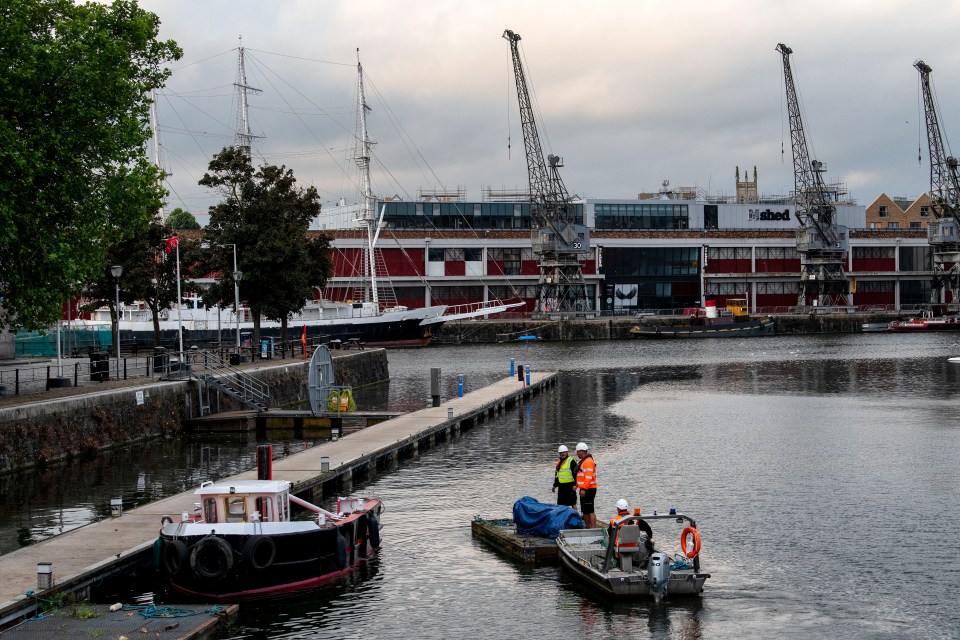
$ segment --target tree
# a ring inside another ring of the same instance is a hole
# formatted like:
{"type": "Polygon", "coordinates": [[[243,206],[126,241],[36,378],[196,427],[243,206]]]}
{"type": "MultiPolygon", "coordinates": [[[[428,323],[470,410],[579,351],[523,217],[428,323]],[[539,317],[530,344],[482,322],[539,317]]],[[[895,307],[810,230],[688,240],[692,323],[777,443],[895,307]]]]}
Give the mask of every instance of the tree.
{"type": "Polygon", "coordinates": [[[117,238],[126,238],[159,207],[163,194],[159,170],[146,158],[145,143],[150,136],[148,112],[150,91],[163,85],[170,72],[161,65],[183,55],[174,41],[157,41],[159,18],[139,8],[133,0],[117,0],[109,6],[94,3],[76,4],[70,0],[18,0],[0,4],[0,48],[5,63],[0,64],[0,319],[0,328],[41,328],[60,318],[63,303],[77,286],[99,278],[108,264],[107,251],[117,238]]]}
{"type": "Polygon", "coordinates": [[[269,165],[254,169],[244,150],[238,147],[227,147],[214,157],[199,184],[218,190],[225,197],[222,202],[210,208],[210,222],[205,230],[205,239],[219,251],[212,252],[210,272],[218,271],[220,275],[216,284],[207,290],[204,303],[231,303],[233,295],[232,262],[232,244],[236,245],[239,270],[244,274],[240,283],[241,297],[246,300],[253,316],[255,343],[259,341],[261,315],[282,323],[282,340],[287,340],[287,321],[290,314],[302,310],[307,299],[312,298],[312,287],[323,287],[332,270],[328,239],[323,237],[311,240],[307,238],[308,223],[320,213],[319,195],[314,187],[298,188],[292,170],[269,165]]]}
{"type": "Polygon", "coordinates": [[[167,217],[167,222],[172,230],[200,230],[201,226],[197,221],[193,214],[178,207],[173,210],[167,217]]]}

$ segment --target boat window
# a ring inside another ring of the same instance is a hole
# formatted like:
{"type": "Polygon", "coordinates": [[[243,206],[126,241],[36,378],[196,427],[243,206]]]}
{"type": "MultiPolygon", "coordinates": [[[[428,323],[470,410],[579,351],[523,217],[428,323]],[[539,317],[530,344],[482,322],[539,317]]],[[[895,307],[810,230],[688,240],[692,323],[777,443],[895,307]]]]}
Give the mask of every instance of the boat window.
{"type": "Polygon", "coordinates": [[[269,497],[256,497],[256,507],[260,514],[260,520],[266,522],[273,521],[273,514],[272,503],[269,497]]]}
{"type": "Polygon", "coordinates": [[[215,523],[218,521],[217,517],[216,498],[208,498],[204,500],[203,507],[203,514],[204,522],[209,523],[215,523]]]}
{"type": "Polygon", "coordinates": [[[289,514],[287,508],[286,492],[277,496],[277,512],[279,520],[284,522],[289,521],[289,514]]]}
{"type": "Polygon", "coordinates": [[[245,505],[245,498],[241,496],[233,496],[225,498],[226,506],[226,522],[244,522],[246,518],[245,505]]]}

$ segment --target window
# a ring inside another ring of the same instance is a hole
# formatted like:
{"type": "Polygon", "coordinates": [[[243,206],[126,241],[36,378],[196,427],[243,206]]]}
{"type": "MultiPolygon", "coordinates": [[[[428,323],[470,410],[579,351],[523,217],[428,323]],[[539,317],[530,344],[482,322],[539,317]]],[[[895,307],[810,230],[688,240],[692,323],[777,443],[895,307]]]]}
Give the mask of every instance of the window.
{"type": "Polygon", "coordinates": [[[887,225],[887,229],[894,229],[899,228],[899,223],[897,222],[888,222],[887,225]]]}
{"type": "Polygon", "coordinates": [[[203,515],[205,523],[214,523],[218,522],[217,515],[216,502],[216,498],[208,498],[204,500],[203,507],[203,515]]]}
{"type": "Polygon", "coordinates": [[[885,218],[888,216],[887,205],[883,205],[879,207],[879,217],[881,218],[885,218]]]}
{"type": "Polygon", "coordinates": [[[464,248],[464,261],[482,261],[482,248],[464,248]]]}
{"type": "Polygon", "coordinates": [[[431,248],[428,252],[428,261],[433,262],[444,262],[444,249],[439,249],[431,248]]]}
{"type": "Polygon", "coordinates": [[[225,498],[226,516],[226,522],[243,522],[246,520],[245,503],[245,498],[242,496],[233,496],[225,498]]]}
{"type": "Polygon", "coordinates": [[[921,205],[920,208],[920,217],[924,218],[929,217],[929,206],[925,205],[921,205]]]}
{"type": "Polygon", "coordinates": [[[920,229],[921,225],[920,222],[910,222],[910,228],[913,229],[920,229]]]}

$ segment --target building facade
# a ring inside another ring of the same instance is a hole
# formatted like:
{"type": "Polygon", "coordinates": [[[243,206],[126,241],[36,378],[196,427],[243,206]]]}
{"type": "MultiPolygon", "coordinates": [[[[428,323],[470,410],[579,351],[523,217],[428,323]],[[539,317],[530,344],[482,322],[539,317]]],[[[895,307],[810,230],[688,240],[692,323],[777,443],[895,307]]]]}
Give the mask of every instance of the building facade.
{"type": "MultiPolygon", "coordinates": [[[[738,196],[712,201],[684,189],[638,200],[585,198],[576,202],[576,220],[591,229],[592,252],[582,263],[590,309],[606,314],[632,314],[646,310],[680,309],[701,306],[705,296],[715,296],[721,306],[728,297],[748,298],[752,312],[784,310],[797,304],[801,269],[796,243],[795,206],[786,199],[756,199],[756,176],[741,187],[738,169],[738,196]]],[[[532,310],[540,272],[531,248],[529,203],[522,200],[473,202],[434,198],[427,201],[384,200],[376,206],[382,217],[377,270],[379,280],[395,292],[395,303],[413,307],[441,303],[453,305],[492,300],[522,299],[532,310]]],[[[853,306],[894,310],[931,301],[932,257],[923,225],[871,226],[869,220],[885,206],[888,224],[915,216],[920,223],[929,211],[929,198],[923,196],[903,207],[884,195],[868,207],[837,200],[836,221],[852,230],[844,269],[850,280],[853,306]]],[[[335,274],[322,294],[334,300],[363,299],[366,236],[351,224],[354,215],[336,210],[325,213],[312,228],[331,235],[336,253],[335,274]]]]}

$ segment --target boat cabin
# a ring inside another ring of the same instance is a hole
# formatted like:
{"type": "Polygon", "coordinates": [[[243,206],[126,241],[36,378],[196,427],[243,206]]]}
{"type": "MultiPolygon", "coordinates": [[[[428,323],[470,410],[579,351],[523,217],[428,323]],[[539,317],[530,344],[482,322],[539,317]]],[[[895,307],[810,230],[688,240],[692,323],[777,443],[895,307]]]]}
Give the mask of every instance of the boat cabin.
{"type": "Polygon", "coordinates": [[[252,480],[232,483],[215,484],[209,481],[202,484],[194,493],[199,496],[198,509],[201,521],[205,523],[282,522],[288,522],[290,518],[289,493],[290,483],[286,481],[262,480],[252,480]]]}

